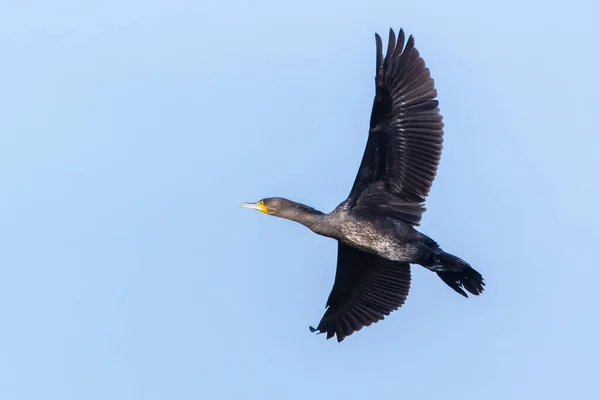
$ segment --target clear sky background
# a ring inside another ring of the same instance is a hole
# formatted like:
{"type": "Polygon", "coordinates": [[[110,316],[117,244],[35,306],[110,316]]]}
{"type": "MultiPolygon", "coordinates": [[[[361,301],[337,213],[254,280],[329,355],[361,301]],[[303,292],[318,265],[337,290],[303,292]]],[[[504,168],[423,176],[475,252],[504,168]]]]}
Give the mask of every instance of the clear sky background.
{"type": "Polygon", "coordinates": [[[239,399],[600,399],[600,315],[598,311],[600,167],[598,120],[600,9],[595,1],[361,1],[305,2],[255,1],[38,1],[3,1],[0,10],[0,394],[2,400],[239,399]],[[238,208],[239,202],[281,195],[329,212],[348,195],[364,149],[374,87],[375,31],[386,35],[390,26],[412,34],[435,79],[445,123],[445,149],[421,228],[447,250],[467,260],[485,276],[488,288],[482,296],[465,300],[423,267],[414,267],[412,289],[406,305],[386,319],[338,343],[310,333],[308,327],[320,320],[335,274],[336,244],[296,224],[238,208]]]}

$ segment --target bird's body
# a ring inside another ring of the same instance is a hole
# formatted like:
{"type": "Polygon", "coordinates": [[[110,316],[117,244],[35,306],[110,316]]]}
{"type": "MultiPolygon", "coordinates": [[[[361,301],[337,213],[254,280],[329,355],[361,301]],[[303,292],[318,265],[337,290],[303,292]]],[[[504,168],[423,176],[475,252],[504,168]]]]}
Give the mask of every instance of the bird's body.
{"type": "Polygon", "coordinates": [[[425,250],[422,246],[422,242],[418,231],[390,217],[384,216],[380,218],[372,219],[359,215],[355,215],[351,212],[346,212],[346,221],[342,227],[338,240],[347,246],[351,246],[367,252],[372,253],[392,261],[405,262],[416,262],[425,250]]]}
{"type": "MultiPolygon", "coordinates": [[[[301,223],[306,223],[307,227],[317,234],[335,239],[346,245],[395,261],[404,262],[416,262],[426,251],[425,243],[434,242],[409,225],[392,217],[370,213],[366,211],[355,211],[348,208],[344,202],[331,212],[327,214],[316,211],[310,218],[300,219],[289,218],[301,223]]],[[[297,214],[304,216],[308,214],[297,214]]]]}
{"type": "Polygon", "coordinates": [[[400,29],[398,42],[391,29],[387,52],[383,57],[381,38],[377,35],[376,91],[371,118],[369,136],[361,164],[348,198],[328,214],[283,198],[266,198],[256,203],[242,203],[243,206],[303,224],[315,233],[338,240],[338,258],[335,282],[327,302],[327,309],[317,328],[312,330],[327,334],[327,339],[337,335],[338,341],[379,320],[403,305],[408,295],[411,279],[410,264],[419,264],[434,272],[450,287],[466,297],[465,289],[476,296],[483,291],[484,284],[482,276],[467,263],[459,258],[442,250],[436,242],[416,229],[425,210],[423,205],[436,174],[442,148],[443,124],[436,97],[437,93],[428,70],[414,45],[412,35],[404,47],[404,33],[400,29]]]}

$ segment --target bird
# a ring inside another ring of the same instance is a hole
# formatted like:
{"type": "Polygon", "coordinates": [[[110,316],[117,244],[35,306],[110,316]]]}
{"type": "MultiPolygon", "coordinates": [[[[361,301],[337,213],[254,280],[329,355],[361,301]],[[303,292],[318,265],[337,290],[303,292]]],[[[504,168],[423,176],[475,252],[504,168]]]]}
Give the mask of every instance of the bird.
{"type": "Polygon", "coordinates": [[[338,343],[358,331],[382,320],[405,304],[411,285],[411,264],[419,265],[435,273],[447,285],[462,296],[479,295],[484,291],[485,282],[482,275],[467,262],[443,250],[435,240],[417,230],[426,209],[425,202],[437,173],[443,146],[444,124],[433,78],[417,48],[412,33],[406,41],[404,30],[400,28],[398,35],[390,28],[387,49],[384,57],[382,38],[375,32],[376,56],[375,91],[367,140],[362,159],[348,197],[329,213],[324,213],[309,206],[280,197],[269,197],[253,203],[241,203],[240,207],[248,208],[302,224],[317,234],[338,241],[337,262],[334,283],[326,303],[326,309],[316,329],[310,325],[310,331],[326,335],[327,340],[336,337],[338,343]]]}

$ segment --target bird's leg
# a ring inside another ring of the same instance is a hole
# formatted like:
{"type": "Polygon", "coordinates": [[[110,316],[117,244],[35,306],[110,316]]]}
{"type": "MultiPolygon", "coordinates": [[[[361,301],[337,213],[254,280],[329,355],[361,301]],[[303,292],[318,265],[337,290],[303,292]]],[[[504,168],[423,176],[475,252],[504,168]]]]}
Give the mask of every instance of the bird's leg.
{"type": "Polygon", "coordinates": [[[436,250],[432,249],[428,246],[424,246],[420,251],[420,255],[419,260],[417,263],[430,270],[431,271],[436,272],[445,271],[446,269],[441,260],[439,254],[436,250]]]}
{"type": "Polygon", "coordinates": [[[420,264],[431,271],[436,272],[446,271],[447,269],[446,267],[441,261],[438,257],[431,257],[433,258],[427,260],[426,263],[420,264]]]}

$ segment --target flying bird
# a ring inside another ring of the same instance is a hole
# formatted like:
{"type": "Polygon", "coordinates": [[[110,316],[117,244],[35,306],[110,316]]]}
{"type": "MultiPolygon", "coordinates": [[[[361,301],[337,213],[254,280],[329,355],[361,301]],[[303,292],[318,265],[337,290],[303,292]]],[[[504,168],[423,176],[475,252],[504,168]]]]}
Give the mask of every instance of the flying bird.
{"type": "Polygon", "coordinates": [[[405,43],[405,33],[401,28],[397,36],[390,28],[387,50],[384,57],[381,37],[376,33],[376,60],[375,93],[366,148],[356,177],[348,197],[331,212],[327,214],[305,205],[280,197],[265,198],[255,203],[242,203],[241,206],[300,223],[317,234],[338,240],[337,267],[334,283],[326,304],[326,310],[316,328],[310,327],[312,332],[325,333],[328,340],[336,335],[338,342],[367,326],[382,320],[405,303],[411,284],[411,264],[418,264],[437,274],[448,286],[467,298],[466,291],[474,295],[482,294],[485,285],[482,275],[463,260],[443,250],[434,240],[414,228],[419,225],[425,209],[424,204],[437,172],[443,145],[443,118],[440,112],[434,81],[416,47],[412,34],[405,43]]]}

